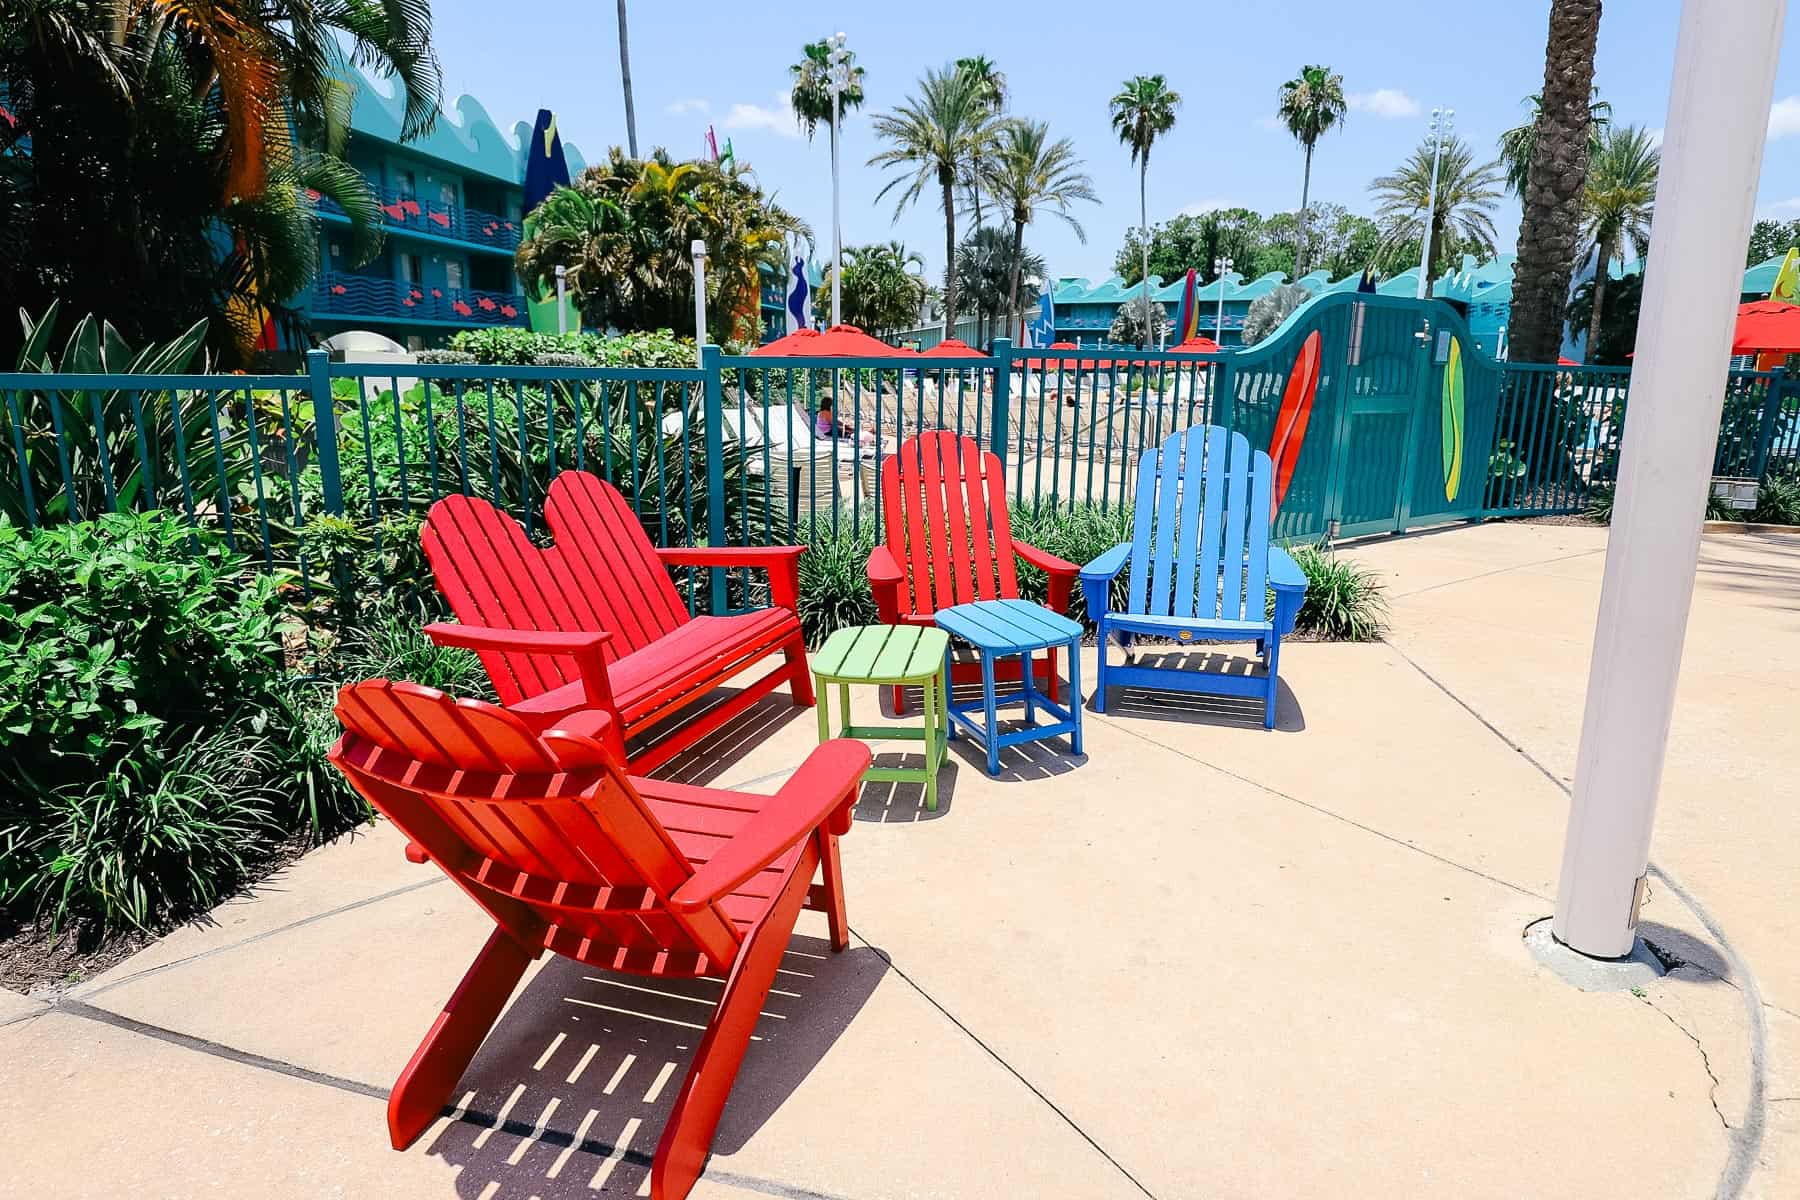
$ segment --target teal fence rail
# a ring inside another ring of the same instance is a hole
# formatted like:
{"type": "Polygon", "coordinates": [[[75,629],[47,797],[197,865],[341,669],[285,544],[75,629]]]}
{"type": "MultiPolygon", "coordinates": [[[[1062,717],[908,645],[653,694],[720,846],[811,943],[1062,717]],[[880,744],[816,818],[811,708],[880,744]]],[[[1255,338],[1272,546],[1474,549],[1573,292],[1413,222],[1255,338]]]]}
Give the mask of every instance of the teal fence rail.
{"type": "MultiPolygon", "coordinates": [[[[957,430],[1000,457],[1015,510],[1127,504],[1140,455],[1177,429],[1207,421],[1238,429],[1276,458],[1286,485],[1274,531],[1288,540],[1373,533],[1480,517],[1579,512],[1612,484],[1629,405],[1629,370],[1498,363],[1476,347],[1458,313],[1441,303],[1340,293],[1315,299],[1263,344],[1236,354],[1023,350],[998,341],[991,355],[966,358],[782,359],[726,356],[711,346],[694,369],[340,365],[315,352],[303,376],[0,374],[0,515],[31,527],[122,509],[168,508],[215,530],[269,568],[290,570],[308,591],[332,584],[324,549],[348,536],[395,537],[439,497],[454,492],[489,497],[542,539],[541,505],[551,477],[566,467],[595,471],[622,489],[650,535],[662,545],[811,542],[827,536],[879,537],[885,515],[880,465],[902,440],[926,429],[957,430]]],[[[1778,371],[1730,374],[1714,474],[1758,477],[1800,465],[1800,383],[1778,371]]],[[[751,581],[717,573],[690,581],[691,601],[716,609],[738,603],[751,581]]]]}

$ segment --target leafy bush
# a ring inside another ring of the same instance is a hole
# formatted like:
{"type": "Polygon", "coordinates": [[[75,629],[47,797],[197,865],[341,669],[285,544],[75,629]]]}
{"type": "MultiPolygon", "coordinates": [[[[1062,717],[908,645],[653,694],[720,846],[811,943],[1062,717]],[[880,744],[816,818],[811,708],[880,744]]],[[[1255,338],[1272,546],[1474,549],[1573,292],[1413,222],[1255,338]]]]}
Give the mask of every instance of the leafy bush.
{"type": "Polygon", "coordinates": [[[1296,623],[1296,632],[1336,641],[1370,641],[1379,639],[1386,627],[1388,610],[1383,585],[1375,573],[1347,559],[1338,558],[1328,545],[1320,544],[1292,547],[1290,553],[1307,577],[1308,589],[1296,623]]]}
{"type": "MultiPolygon", "coordinates": [[[[1132,510],[1130,506],[1102,506],[1084,501],[1071,507],[1043,508],[1034,513],[1023,507],[1011,517],[1013,537],[1081,567],[1114,545],[1132,540],[1132,510]]],[[[1042,604],[1048,599],[1048,575],[1022,562],[1018,564],[1021,596],[1042,604]]],[[[1078,581],[1072,589],[1068,615],[1091,626],[1095,623],[1088,613],[1082,589],[1078,581]]],[[[1119,609],[1126,603],[1129,583],[1128,573],[1122,572],[1112,585],[1112,604],[1119,609]]]]}
{"type": "Polygon", "coordinates": [[[799,615],[808,645],[818,646],[838,628],[877,623],[879,614],[866,576],[867,560],[874,547],[873,529],[866,524],[855,536],[846,526],[835,536],[827,529],[821,529],[810,539],[808,552],[799,559],[799,615]]]}
{"type": "Polygon", "coordinates": [[[609,336],[589,332],[560,334],[541,333],[518,327],[495,327],[458,332],[450,339],[453,350],[472,355],[475,362],[486,365],[568,365],[614,367],[691,368],[695,361],[695,347],[692,338],[678,337],[666,329],[609,336]],[[582,362],[547,364],[541,358],[545,355],[578,355],[582,362]]]}
{"type": "Polygon", "coordinates": [[[310,769],[298,756],[295,723],[281,686],[283,638],[288,626],[275,584],[212,536],[162,511],[119,514],[27,534],[0,521],[0,907],[27,913],[49,909],[55,918],[139,925],[213,901],[300,814],[283,804],[295,774],[310,769]]]}
{"type": "Polygon", "coordinates": [[[1748,516],[1752,522],[1791,525],[1800,525],[1800,472],[1769,472],[1759,484],[1756,508],[1748,516]]]}
{"type": "Polygon", "coordinates": [[[580,353],[544,351],[534,356],[534,365],[548,367],[568,367],[583,368],[592,367],[597,364],[585,354],[580,353]]]}
{"type": "Polygon", "coordinates": [[[474,355],[465,351],[449,349],[427,349],[414,352],[414,361],[420,365],[473,365],[478,361],[474,355]]]}

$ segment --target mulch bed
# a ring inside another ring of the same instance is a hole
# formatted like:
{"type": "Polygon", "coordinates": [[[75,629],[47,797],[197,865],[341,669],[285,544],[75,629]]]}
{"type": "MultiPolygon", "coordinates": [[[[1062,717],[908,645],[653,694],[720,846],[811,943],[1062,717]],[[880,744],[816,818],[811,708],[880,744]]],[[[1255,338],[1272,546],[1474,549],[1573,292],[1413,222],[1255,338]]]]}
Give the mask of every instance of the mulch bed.
{"type": "MultiPolygon", "coordinates": [[[[47,919],[20,919],[11,914],[0,914],[0,987],[49,1001],[94,978],[184,924],[205,920],[209,910],[174,915],[150,928],[103,931],[82,924],[53,931],[47,919]]],[[[296,835],[276,845],[273,850],[236,889],[220,900],[222,904],[248,891],[297,860],[314,845],[306,835],[296,835]]]]}

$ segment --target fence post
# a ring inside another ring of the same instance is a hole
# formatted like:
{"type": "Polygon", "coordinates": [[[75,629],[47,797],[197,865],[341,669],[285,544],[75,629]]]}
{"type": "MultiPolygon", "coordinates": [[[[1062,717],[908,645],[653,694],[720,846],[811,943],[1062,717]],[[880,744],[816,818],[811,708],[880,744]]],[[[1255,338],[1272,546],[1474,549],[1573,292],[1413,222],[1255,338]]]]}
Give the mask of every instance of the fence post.
{"type": "Polygon", "coordinates": [[[1009,432],[1010,377],[1011,372],[1013,347],[1010,338],[995,338],[992,343],[992,354],[998,361],[994,382],[990,439],[990,449],[1003,465],[1006,461],[1009,432]]]}
{"type": "Polygon", "coordinates": [[[315,454],[319,465],[323,502],[328,514],[341,517],[345,514],[338,451],[338,441],[329,373],[329,354],[323,349],[311,349],[306,354],[308,387],[313,413],[315,433],[315,454]]]}
{"type": "Polygon", "coordinates": [[[1214,372],[1213,397],[1213,410],[1209,423],[1225,428],[1230,429],[1235,415],[1235,377],[1234,352],[1225,352],[1221,357],[1214,372]]]}
{"type": "Polygon", "coordinates": [[[1766,471],[1775,434],[1776,421],[1784,399],[1786,386],[1785,367],[1777,364],[1772,370],[1766,385],[1764,406],[1754,453],[1752,475],[1760,481],[1766,471]]]}
{"type": "MultiPolygon", "coordinates": [[[[722,547],[726,541],[725,487],[723,465],[722,372],[720,364],[722,350],[714,344],[701,347],[701,368],[703,372],[703,425],[707,470],[707,544],[712,547],[722,547]]],[[[714,615],[724,614],[727,606],[727,584],[725,568],[711,568],[711,609],[714,615]]]]}

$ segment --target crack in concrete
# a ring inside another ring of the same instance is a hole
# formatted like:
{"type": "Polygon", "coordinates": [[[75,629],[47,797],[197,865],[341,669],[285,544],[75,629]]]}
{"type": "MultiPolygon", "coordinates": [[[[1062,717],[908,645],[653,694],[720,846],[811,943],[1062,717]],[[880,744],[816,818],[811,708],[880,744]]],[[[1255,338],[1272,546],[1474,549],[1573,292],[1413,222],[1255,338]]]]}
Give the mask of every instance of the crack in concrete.
{"type": "Polygon", "coordinates": [[[1661,1015],[1691,1042],[1700,1055],[1703,1067],[1711,1081],[1708,1096],[1710,1104],[1727,1133],[1734,1132],[1736,1128],[1726,1116],[1718,1103],[1717,1094],[1721,1082],[1710,1061],[1710,1055],[1698,1035],[1682,1024],[1674,1015],[1657,1003],[1649,995],[1638,997],[1641,1002],[1661,1015]]]}

